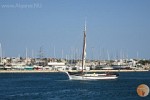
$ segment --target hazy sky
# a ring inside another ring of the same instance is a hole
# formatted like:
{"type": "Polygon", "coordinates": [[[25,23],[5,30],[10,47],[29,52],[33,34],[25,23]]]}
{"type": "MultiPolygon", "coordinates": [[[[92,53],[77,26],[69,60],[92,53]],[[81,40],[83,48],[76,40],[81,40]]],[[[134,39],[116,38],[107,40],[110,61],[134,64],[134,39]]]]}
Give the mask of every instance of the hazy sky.
{"type": "Polygon", "coordinates": [[[136,57],[149,59],[150,57],[150,4],[150,0],[0,0],[0,42],[2,46],[4,56],[16,57],[19,55],[24,57],[26,48],[28,49],[28,54],[30,57],[33,50],[35,56],[37,56],[41,46],[46,57],[62,57],[62,49],[63,51],[63,56],[74,54],[74,52],[80,55],[82,48],[82,42],[85,17],[87,22],[87,58],[107,58],[107,54],[109,54],[110,58],[118,57],[123,56],[121,57],[136,58],[136,57]]]}

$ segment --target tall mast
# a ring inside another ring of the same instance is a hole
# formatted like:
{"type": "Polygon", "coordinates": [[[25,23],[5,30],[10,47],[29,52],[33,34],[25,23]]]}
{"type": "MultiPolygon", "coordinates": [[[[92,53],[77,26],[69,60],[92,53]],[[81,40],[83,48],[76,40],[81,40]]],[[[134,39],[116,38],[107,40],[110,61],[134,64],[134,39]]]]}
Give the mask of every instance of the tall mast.
{"type": "Polygon", "coordinates": [[[28,52],[27,47],[26,49],[26,60],[27,62],[28,52]]]}
{"type": "Polygon", "coordinates": [[[83,31],[84,35],[83,40],[83,45],[82,58],[82,71],[83,73],[84,64],[85,66],[86,54],[86,22],[85,20],[84,33],[83,31]]]}
{"type": "Polygon", "coordinates": [[[0,63],[2,63],[2,47],[0,42],[0,55],[1,59],[0,57],[1,62],[0,63]]]}

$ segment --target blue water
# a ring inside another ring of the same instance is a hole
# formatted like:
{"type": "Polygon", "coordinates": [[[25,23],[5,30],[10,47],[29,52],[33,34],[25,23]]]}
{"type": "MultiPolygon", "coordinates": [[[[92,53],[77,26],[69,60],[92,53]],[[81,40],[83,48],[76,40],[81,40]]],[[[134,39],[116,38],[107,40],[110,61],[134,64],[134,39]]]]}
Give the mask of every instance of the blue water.
{"type": "Polygon", "coordinates": [[[142,83],[147,84],[150,88],[150,72],[131,72],[125,73],[121,72],[119,78],[115,80],[109,80],[89,81],[74,81],[68,80],[67,74],[63,73],[6,73],[8,74],[1,73],[0,76],[0,100],[150,100],[150,94],[146,97],[139,97],[136,92],[137,85],[144,84],[142,83]]]}

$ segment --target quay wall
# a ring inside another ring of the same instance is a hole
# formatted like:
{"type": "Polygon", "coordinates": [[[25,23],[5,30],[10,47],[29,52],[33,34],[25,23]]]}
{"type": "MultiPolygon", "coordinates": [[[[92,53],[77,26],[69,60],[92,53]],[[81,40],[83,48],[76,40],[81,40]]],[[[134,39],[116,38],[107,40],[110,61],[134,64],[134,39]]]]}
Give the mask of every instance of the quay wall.
{"type": "MultiPolygon", "coordinates": [[[[61,71],[47,70],[0,70],[0,73],[44,73],[57,72],[64,72],[66,71],[61,71]]],[[[145,72],[150,70],[91,70],[89,71],[85,71],[88,72],[145,72]]],[[[77,71],[73,71],[71,72],[75,72],[77,71]]]]}

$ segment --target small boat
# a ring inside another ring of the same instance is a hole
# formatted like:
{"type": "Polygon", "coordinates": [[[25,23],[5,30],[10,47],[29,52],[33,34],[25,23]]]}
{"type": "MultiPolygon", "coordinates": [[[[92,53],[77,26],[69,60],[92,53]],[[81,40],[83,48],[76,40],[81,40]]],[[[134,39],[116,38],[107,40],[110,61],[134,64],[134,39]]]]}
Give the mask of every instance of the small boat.
{"type": "Polygon", "coordinates": [[[114,79],[118,78],[118,74],[114,73],[100,73],[102,74],[96,73],[88,73],[84,70],[83,70],[85,66],[86,54],[86,21],[85,24],[84,31],[83,44],[82,59],[82,70],[77,72],[68,72],[70,71],[66,72],[70,80],[93,80],[108,79],[114,79]]]}

